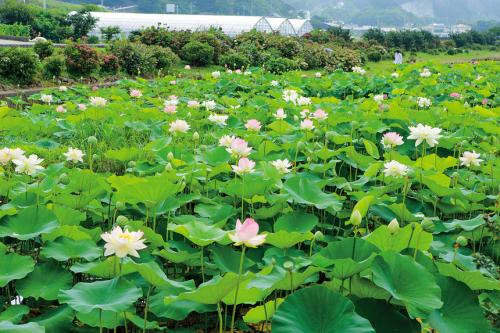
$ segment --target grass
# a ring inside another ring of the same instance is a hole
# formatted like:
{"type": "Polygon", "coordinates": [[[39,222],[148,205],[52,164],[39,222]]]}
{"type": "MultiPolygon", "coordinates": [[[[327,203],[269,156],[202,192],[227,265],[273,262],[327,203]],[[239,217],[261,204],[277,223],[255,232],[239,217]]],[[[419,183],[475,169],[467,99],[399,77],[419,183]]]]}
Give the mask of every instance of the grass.
{"type": "MultiPolygon", "coordinates": [[[[421,63],[432,62],[444,64],[449,63],[455,63],[466,62],[470,61],[474,59],[483,59],[487,58],[500,57],[500,51],[476,50],[471,50],[470,52],[453,55],[443,54],[433,55],[425,53],[418,53],[416,57],[416,63],[421,63]]],[[[374,73],[381,74],[386,74],[392,72],[397,67],[393,64],[393,60],[386,60],[378,62],[370,62],[364,67],[374,73]]],[[[405,61],[408,61],[408,57],[409,56],[405,57],[405,61]]]]}
{"type": "MultiPolygon", "coordinates": [[[[63,11],[68,12],[81,9],[82,7],[81,5],[69,3],[67,2],[55,0],[46,0],[47,8],[50,9],[57,9],[63,11]]],[[[43,7],[43,0],[27,0],[26,3],[27,4],[43,7]]]]}

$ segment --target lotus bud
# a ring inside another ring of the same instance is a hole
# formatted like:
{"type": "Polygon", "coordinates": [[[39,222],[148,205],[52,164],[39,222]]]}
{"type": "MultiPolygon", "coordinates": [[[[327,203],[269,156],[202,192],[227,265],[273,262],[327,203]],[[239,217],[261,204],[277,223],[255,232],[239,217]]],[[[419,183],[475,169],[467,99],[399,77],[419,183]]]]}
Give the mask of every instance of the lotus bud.
{"type": "Polygon", "coordinates": [[[65,185],[69,184],[70,180],[70,179],[66,173],[63,173],[59,178],[59,182],[64,185],[65,185]]]}
{"type": "Polygon", "coordinates": [[[297,144],[297,148],[299,151],[304,149],[305,148],[305,144],[301,141],[300,140],[297,144]]]}
{"type": "Polygon", "coordinates": [[[333,141],[336,135],[336,133],[332,131],[330,131],[326,133],[326,137],[329,141],[333,141]]]}
{"type": "Polygon", "coordinates": [[[460,246],[467,246],[468,242],[467,238],[466,238],[463,236],[458,236],[456,240],[456,244],[458,244],[460,246]]]}
{"type": "Polygon", "coordinates": [[[435,226],[434,222],[430,219],[426,218],[425,217],[421,223],[421,225],[424,231],[431,233],[434,232],[435,226]]]}
{"type": "Polygon", "coordinates": [[[97,144],[98,141],[96,137],[95,136],[91,136],[87,138],[87,142],[91,145],[93,145],[97,144]]]}
{"type": "Polygon", "coordinates": [[[174,159],[174,154],[171,152],[170,151],[167,155],[167,159],[171,161],[172,160],[174,159]]]}
{"type": "Polygon", "coordinates": [[[122,201],[117,201],[116,204],[116,208],[120,210],[125,209],[126,207],[125,203],[121,202],[122,201]]]}
{"type": "Polygon", "coordinates": [[[354,121],[351,122],[351,125],[353,129],[358,128],[359,126],[359,122],[354,120],[354,121]]]}
{"type": "Polygon", "coordinates": [[[98,154],[93,154],[92,157],[93,160],[96,161],[100,159],[98,158],[100,158],[98,154]]]}
{"type": "Polygon", "coordinates": [[[129,161],[128,164],[129,169],[130,168],[134,168],[136,166],[136,162],[134,161],[129,161]]]}
{"type": "Polygon", "coordinates": [[[283,265],[284,268],[289,271],[293,271],[292,270],[294,266],[293,262],[289,261],[286,261],[283,265]]]}
{"type": "Polygon", "coordinates": [[[173,169],[173,167],[171,163],[167,163],[165,167],[165,171],[172,171],[173,169]]]}
{"type": "Polygon", "coordinates": [[[307,158],[307,162],[309,163],[313,160],[312,159],[309,155],[307,158]]]}
{"type": "Polygon", "coordinates": [[[388,228],[388,230],[392,233],[390,234],[394,234],[398,233],[398,232],[400,228],[399,224],[396,218],[395,218],[389,223],[388,228]]]}
{"type": "Polygon", "coordinates": [[[120,215],[118,217],[117,215],[116,222],[116,223],[121,224],[128,222],[129,219],[126,216],[120,215]]]}
{"type": "Polygon", "coordinates": [[[352,213],[350,221],[352,225],[356,226],[360,225],[362,221],[362,217],[361,213],[357,210],[356,210],[352,213]]]}
{"type": "Polygon", "coordinates": [[[318,230],[318,231],[315,232],[314,236],[314,240],[319,240],[323,239],[324,236],[322,232],[318,230]]]}
{"type": "Polygon", "coordinates": [[[314,130],[314,135],[318,137],[321,136],[321,132],[322,134],[321,130],[317,129],[314,130]]]}
{"type": "Polygon", "coordinates": [[[194,132],[193,135],[193,140],[196,142],[198,142],[200,138],[200,136],[198,132],[194,132]]]}
{"type": "Polygon", "coordinates": [[[294,118],[293,116],[294,121],[298,121],[299,119],[299,117],[295,115],[294,118]]]}

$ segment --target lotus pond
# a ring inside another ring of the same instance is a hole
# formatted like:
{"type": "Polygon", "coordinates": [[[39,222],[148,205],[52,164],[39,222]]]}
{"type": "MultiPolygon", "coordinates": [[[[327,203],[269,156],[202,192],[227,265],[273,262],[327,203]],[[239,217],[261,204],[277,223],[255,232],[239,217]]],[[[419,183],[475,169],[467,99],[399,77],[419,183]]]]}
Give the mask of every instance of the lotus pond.
{"type": "Polygon", "coordinates": [[[498,91],[500,67],[495,61],[476,64],[404,66],[393,74],[376,75],[357,67],[353,73],[288,73],[279,77],[259,71],[201,74],[187,68],[178,75],[154,80],[125,80],[110,88],[77,87],[48,90],[25,101],[16,98],[0,108],[0,282],[1,291],[0,332],[224,332],[327,333],[402,332],[477,333],[498,332],[499,290],[499,257],[500,113],[498,91]]]}

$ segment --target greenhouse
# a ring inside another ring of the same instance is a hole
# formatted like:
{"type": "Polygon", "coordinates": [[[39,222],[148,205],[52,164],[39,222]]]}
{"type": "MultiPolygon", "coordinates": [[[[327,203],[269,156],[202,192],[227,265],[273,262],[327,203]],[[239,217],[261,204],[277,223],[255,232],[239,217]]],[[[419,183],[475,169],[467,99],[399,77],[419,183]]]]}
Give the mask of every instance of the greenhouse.
{"type": "Polygon", "coordinates": [[[219,28],[226,34],[233,37],[241,33],[255,29],[264,32],[272,32],[273,30],[269,22],[264,17],[254,16],[234,16],[212,15],[189,15],[167,14],[149,14],[127,13],[91,12],[92,16],[98,19],[97,25],[91,34],[99,35],[101,28],[113,26],[118,26],[124,34],[128,35],[130,32],[153,26],[160,24],[165,26],[172,30],[180,30],[203,31],[212,28],[219,28]]]}
{"type": "Polygon", "coordinates": [[[297,36],[302,36],[312,31],[313,27],[310,21],[311,20],[303,19],[290,19],[289,21],[293,27],[297,36]]]}
{"type": "Polygon", "coordinates": [[[274,32],[278,32],[282,35],[287,36],[297,35],[294,28],[288,19],[284,18],[271,17],[267,17],[266,20],[268,21],[272,28],[274,32]]]}

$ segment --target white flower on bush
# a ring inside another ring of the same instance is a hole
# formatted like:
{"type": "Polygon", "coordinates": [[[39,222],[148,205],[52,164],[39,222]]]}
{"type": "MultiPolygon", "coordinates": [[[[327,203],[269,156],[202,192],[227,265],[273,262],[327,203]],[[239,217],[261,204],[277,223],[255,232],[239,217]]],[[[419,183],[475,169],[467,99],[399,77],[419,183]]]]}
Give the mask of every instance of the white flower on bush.
{"type": "Polygon", "coordinates": [[[221,75],[220,71],[215,71],[211,73],[211,76],[214,78],[219,78],[221,75]]]}
{"type": "Polygon", "coordinates": [[[69,147],[67,152],[63,154],[66,158],[66,160],[75,163],[82,162],[83,164],[83,156],[85,156],[85,155],[81,150],[74,148],[69,147]]]}
{"type": "Polygon", "coordinates": [[[421,108],[427,108],[431,106],[432,104],[431,100],[428,98],[422,97],[418,97],[417,100],[417,105],[421,108]]]}
{"type": "Polygon", "coordinates": [[[211,114],[208,118],[209,121],[216,124],[217,125],[222,126],[226,126],[226,122],[228,118],[228,116],[227,115],[211,114]]]}
{"type": "Polygon", "coordinates": [[[401,178],[407,175],[409,168],[403,164],[400,163],[396,161],[393,160],[384,164],[384,169],[383,171],[385,176],[388,177],[401,178]]]}
{"type": "Polygon", "coordinates": [[[422,72],[420,72],[420,76],[423,77],[429,77],[433,74],[432,73],[428,68],[424,68],[422,72]]]}
{"type": "Polygon", "coordinates": [[[365,71],[362,67],[357,66],[353,66],[355,67],[352,67],[352,71],[355,73],[357,73],[363,75],[366,73],[366,69],[365,71]]]}
{"type": "Polygon", "coordinates": [[[281,174],[285,174],[290,172],[290,169],[292,165],[287,159],[281,160],[279,159],[272,162],[271,163],[281,174]]]}
{"type": "Polygon", "coordinates": [[[431,148],[438,144],[438,140],[442,137],[440,134],[442,129],[438,128],[434,128],[427,125],[418,124],[416,127],[409,127],[410,131],[410,134],[407,139],[411,139],[416,140],[415,146],[421,145],[420,144],[425,141],[431,148]]]}
{"type": "Polygon", "coordinates": [[[474,166],[479,166],[480,164],[483,160],[479,158],[482,155],[479,153],[477,153],[474,151],[471,152],[466,150],[460,158],[461,163],[459,163],[463,166],[469,167],[474,166]]]}
{"type": "Polygon", "coordinates": [[[53,97],[52,95],[42,94],[40,98],[41,101],[45,103],[50,104],[53,102],[53,97]]]}
{"type": "Polygon", "coordinates": [[[282,96],[283,99],[287,102],[291,102],[295,104],[296,104],[297,100],[299,97],[298,93],[294,90],[284,90],[282,96]]]}
{"type": "Polygon", "coordinates": [[[45,169],[40,165],[43,161],[43,159],[38,158],[38,156],[34,154],[33,154],[28,157],[22,156],[18,158],[12,160],[12,162],[16,165],[15,170],[18,173],[23,173],[32,176],[36,174],[39,171],[45,169]]]}
{"type": "Polygon", "coordinates": [[[183,120],[176,120],[170,123],[169,132],[173,133],[174,134],[181,133],[185,133],[190,129],[190,125],[185,121],[183,120]]]}
{"type": "Polygon", "coordinates": [[[111,232],[107,232],[101,235],[101,237],[106,243],[104,246],[105,250],[104,255],[106,256],[115,255],[120,258],[126,257],[128,255],[139,257],[137,250],[145,249],[147,247],[144,243],[143,235],[144,235],[142,231],[130,232],[126,229],[122,230],[120,226],[116,226],[111,232]]]}
{"type": "Polygon", "coordinates": [[[93,106],[97,107],[101,107],[106,106],[107,102],[108,101],[104,98],[100,97],[96,96],[98,97],[90,97],[90,104],[93,106]]]}
{"type": "Polygon", "coordinates": [[[207,110],[214,110],[217,106],[216,102],[212,100],[202,101],[202,106],[207,110]]]}
{"type": "Polygon", "coordinates": [[[311,103],[311,99],[307,97],[301,96],[297,99],[297,104],[300,106],[310,105],[311,103]]]}

